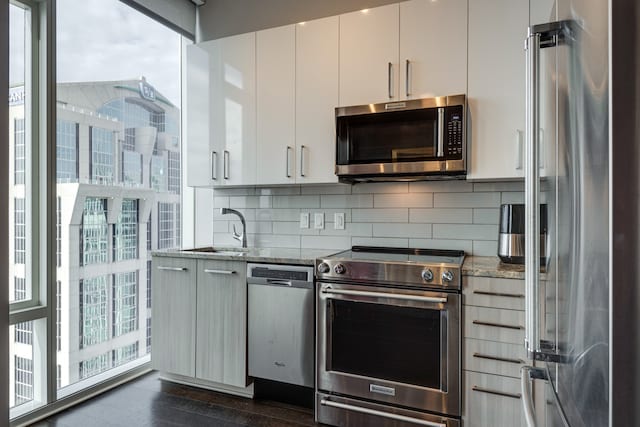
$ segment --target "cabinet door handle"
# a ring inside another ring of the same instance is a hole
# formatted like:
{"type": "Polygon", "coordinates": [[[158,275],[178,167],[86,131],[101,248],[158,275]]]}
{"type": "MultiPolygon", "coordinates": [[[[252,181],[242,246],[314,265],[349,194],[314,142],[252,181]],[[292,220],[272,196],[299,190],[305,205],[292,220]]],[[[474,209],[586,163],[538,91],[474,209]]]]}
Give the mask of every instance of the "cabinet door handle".
{"type": "Polygon", "coordinates": [[[227,270],[209,269],[204,269],[204,273],[215,274],[232,275],[236,274],[236,271],[231,270],[227,270]]]}
{"type": "Polygon", "coordinates": [[[510,325],[484,321],[474,320],[472,323],[476,325],[488,326],[493,327],[503,328],[510,329],[521,330],[525,328],[523,326],[515,325],[510,325]]]}
{"type": "Polygon", "coordinates": [[[290,167],[290,155],[292,148],[289,146],[287,146],[286,149],[286,176],[287,178],[291,178],[290,167]]]}
{"type": "Polygon", "coordinates": [[[158,270],[169,271],[173,271],[180,272],[187,271],[187,268],[185,267],[174,267],[162,266],[158,266],[157,268],[158,270]]]}
{"type": "Polygon", "coordinates": [[[306,147],[305,145],[301,145],[300,160],[300,175],[301,177],[305,177],[304,164],[304,154],[306,147]]]}
{"type": "Polygon", "coordinates": [[[217,162],[218,158],[217,153],[216,151],[212,151],[211,154],[211,176],[212,180],[217,180],[217,162]]]}
{"type": "Polygon", "coordinates": [[[405,79],[405,85],[406,97],[408,97],[411,95],[410,90],[410,71],[411,63],[409,59],[406,60],[405,79]]]}
{"type": "Polygon", "coordinates": [[[472,294],[491,296],[503,297],[516,298],[525,298],[524,294],[505,293],[497,292],[492,292],[488,291],[474,290],[472,294]]]}
{"type": "Polygon", "coordinates": [[[516,129],[516,142],[517,146],[516,155],[516,170],[522,170],[523,166],[523,134],[522,130],[516,129]]]}
{"type": "Polygon", "coordinates": [[[491,360],[505,362],[515,364],[522,364],[525,362],[523,361],[518,359],[506,358],[495,356],[486,355],[478,353],[474,353],[472,357],[477,358],[491,360]]]}
{"type": "Polygon", "coordinates": [[[510,393],[479,387],[474,385],[473,387],[472,385],[472,390],[478,392],[495,395],[512,398],[515,399],[521,399],[521,395],[520,393],[514,394],[515,393],[510,393]]]}
{"type": "Polygon", "coordinates": [[[228,180],[229,178],[229,158],[230,154],[228,150],[224,150],[223,155],[223,165],[224,179],[228,180]]]}
{"type": "Polygon", "coordinates": [[[392,62],[388,62],[388,96],[391,100],[393,97],[393,89],[392,85],[393,75],[393,66],[392,62]]]}

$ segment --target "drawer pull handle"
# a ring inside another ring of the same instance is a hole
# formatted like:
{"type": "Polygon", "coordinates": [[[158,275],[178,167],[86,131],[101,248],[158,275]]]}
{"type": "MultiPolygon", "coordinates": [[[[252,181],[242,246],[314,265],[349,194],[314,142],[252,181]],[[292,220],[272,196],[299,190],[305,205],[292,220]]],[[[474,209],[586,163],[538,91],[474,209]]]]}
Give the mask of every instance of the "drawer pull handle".
{"type": "Polygon", "coordinates": [[[159,270],[170,271],[174,271],[178,272],[187,271],[187,268],[185,267],[172,267],[162,266],[158,266],[157,269],[159,270]]]}
{"type": "Polygon", "coordinates": [[[506,358],[494,356],[486,355],[478,353],[474,353],[472,357],[483,359],[493,360],[498,361],[516,364],[521,364],[525,363],[523,361],[518,359],[506,358]]]}
{"type": "Polygon", "coordinates": [[[206,273],[213,274],[217,274],[232,275],[236,274],[236,271],[225,270],[209,269],[204,269],[205,274],[206,273]]]}
{"type": "Polygon", "coordinates": [[[473,293],[479,295],[494,296],[501,297],[520,298],[524,299],[526,295],[522,294],[505,293],[499,292],[494,292],[486,291],[474,290],[473,293]]]}
{"type": "Polygon", "coordinates": [[[515,399],[521,399],[521,394],[519,393],[516,394],[499,391],[483,388],[476,386],[472,386],[472,390],[478,392],[495,395],[512,398],[515,399]]]}
{"type": "Polygon", "coordinates": [[[515,325],[509,325],[490,322],[480,321],[475,319],[472,323],[476,325],[504,328],[508,329],[523,330],[524,328],[523,326],[515,325]]]}

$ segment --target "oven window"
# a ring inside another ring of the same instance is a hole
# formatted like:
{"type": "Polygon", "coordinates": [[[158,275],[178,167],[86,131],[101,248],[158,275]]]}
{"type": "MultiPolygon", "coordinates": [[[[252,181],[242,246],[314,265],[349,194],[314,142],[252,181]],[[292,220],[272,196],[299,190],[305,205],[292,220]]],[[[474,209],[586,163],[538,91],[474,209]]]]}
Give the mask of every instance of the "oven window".
{"type": "Polygon", "coordinates": [[[433,160],[437,154],[437,109],[423,109],[356,116],[347,116],[338,118],[339,145],[338,150],[338,164],[358,164],[381,163],[412,162],[433,160]]]}
{"type": "Polygon", "coordinates": [[[336,300],[329,300],[328,315],[331,320],[330,331],[330,355],[328,359],[329,370],[427,387],[437,389],[441,389],[441,311],[435,310],[336,300]]]}

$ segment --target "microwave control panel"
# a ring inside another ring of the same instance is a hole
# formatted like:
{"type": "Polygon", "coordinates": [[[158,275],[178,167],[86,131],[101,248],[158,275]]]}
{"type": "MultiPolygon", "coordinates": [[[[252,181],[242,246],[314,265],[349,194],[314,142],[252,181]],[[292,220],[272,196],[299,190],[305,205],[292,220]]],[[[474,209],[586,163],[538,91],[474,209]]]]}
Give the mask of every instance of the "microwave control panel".
{"type": "Polygon", "coordinates": [[[446,145],[444,149],[444,154],[447,159],[461,159],[464,147],[463,140],[463,106],[452,106],[446,108],[446,120],[447,132],[446,145]]]}

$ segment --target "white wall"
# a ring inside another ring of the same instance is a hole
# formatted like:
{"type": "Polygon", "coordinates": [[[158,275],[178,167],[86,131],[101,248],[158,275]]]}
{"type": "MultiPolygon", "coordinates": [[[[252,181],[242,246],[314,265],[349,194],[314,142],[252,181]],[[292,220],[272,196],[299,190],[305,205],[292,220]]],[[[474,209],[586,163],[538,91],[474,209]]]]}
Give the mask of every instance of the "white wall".
{"type": "MultiPolygon", "coordinates": [[[[256,188],[217,189],[202,197],[213,197],[213,207],[199,210],[197,229],[209,229],[213,223],[213,244],[219,246],[238,246],[238,242],[231,237],[233,223],[240,231],[241,225],[233,215],[220,216],[219,207],[229,207],[241,210],[247,221],[249,246],[266,247],[306,248],[340,250],[359,245],[461,249],[470,255],[495,256],[497,252],[499,209],[501,203],[523,203],[523,182],[472,183],[464,181],[433,181],[409,183],[378,183],[350,185],[299,186],[256,188]],[[334,230],[334,215],[337,211],[345,213],[345,230],[334,230]],[[313,217],[316,212],[324,214],[325,227],[321,230],[313,229],[313,217]],[[299,229],[300,212],[310,212],[311,228],[299,229]]],[[[202,234],[200,244],[211,244],[212,238],[202,234]]]]}

